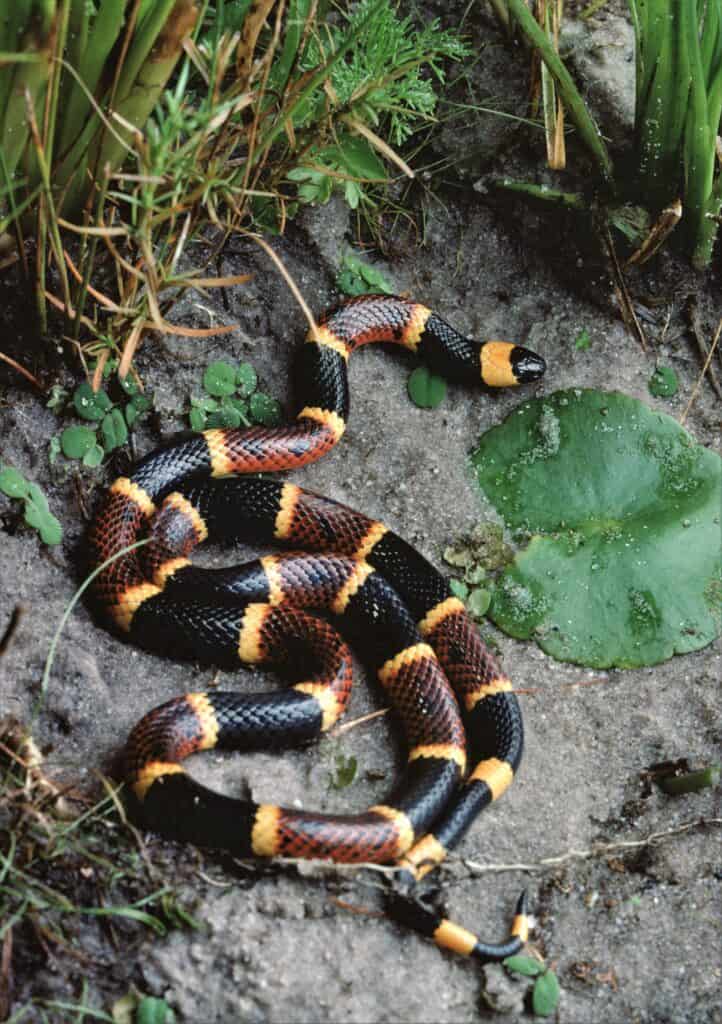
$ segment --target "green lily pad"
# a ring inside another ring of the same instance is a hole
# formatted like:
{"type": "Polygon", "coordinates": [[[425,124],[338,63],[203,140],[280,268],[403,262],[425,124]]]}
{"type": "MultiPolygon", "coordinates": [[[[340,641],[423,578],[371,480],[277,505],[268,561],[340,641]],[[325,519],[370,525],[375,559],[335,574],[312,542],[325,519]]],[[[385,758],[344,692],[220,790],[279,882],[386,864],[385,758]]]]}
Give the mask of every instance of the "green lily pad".
{"type": "Polygon", "coordinates": [[[510,528],[532,535],[526,548],[518,553],[497,584],[489,613],[494,622],[514,637],[535,639],[542,649],[556,658],[598,668],[652,665],[679,653],[700,649],[717,637],[722,619],[722,555],[720,541],[720,501],[722,493],[722,462],[716,454],[700,446],[672,419],[625,395],[589,390],[568,390],[524,404],[484,436],[472,458],[481,488],[510,528]]]}

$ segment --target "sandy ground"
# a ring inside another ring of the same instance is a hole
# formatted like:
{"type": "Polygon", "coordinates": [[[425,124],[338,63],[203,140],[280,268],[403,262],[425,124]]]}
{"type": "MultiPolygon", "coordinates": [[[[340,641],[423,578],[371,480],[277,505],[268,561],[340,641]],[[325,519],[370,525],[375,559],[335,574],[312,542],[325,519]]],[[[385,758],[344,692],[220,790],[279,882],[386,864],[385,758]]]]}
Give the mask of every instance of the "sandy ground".
{"type": "MultiPolygon", "coordinates": [[[[504,935],[518,891],[526,885],[537,924],[532,941],[558,973],[563,991],[557,1019],[565,1023],[711,1024],[719,1021],[720,826],[697,826],[663,843],[542,867],[541,860],[604,843],[623,843],[721,816],[719,789],[675,799],[643,791],[640,775],[651,763],[685,756],[703,765],[720,756],[720,643],[647,670],[599,673],[556,663],[532,645],[516,642],[488,627],[510,676],[522,688],[527,738],[526,757],[514,788],[475,823],[444,878],[450,915],[490,939],[504,935]],[[464,861],[501,868],[475,877],[464,861]],[[600,685],[563,687],[595,679],[600,685]]],[[[499,967],[482,971],[379,918],[351,913],[333,900],[379,909],[376,876],[306,876],[290,870],[255,875],[211,859],[189,878],[187,851],[175,855],[205,929],[148,941],[141,956],[117,977],[91,978],[93,1004],[106,1009],[132,978],[141,990],[165,997],[183,1022],[206,1024],[305,1022],[465,1022],[487,1017],[482,987],[502,985],[510,1011],[494,1015],[501,1023],[525,1017],[518,987],[504,985],[499,967]]],[[[653,347],[647,354],[629,337],[615,312],[608,283],[585,263],[584,248],[537,254],[544,226],[519,206],[506,226],[480,195],[473,165],[465,177],[423,197],[425,233],[421,248],[409,245],[384,268],[395,283],[473,336],[501,336],[527,343],[548,359],[548,376],[525,393],[540,395],[571,385],[617,389],[679,417],[698,375],[699,361],[681,319],[688,280],[693,282],[710,325],[721,313],[716,282],[684,277],[666,257],[632,285],[638,295],[657,295],[646,324],[653,347]],[[681,386],[676,399],[655,400],[645,387],[658,357],[677,371],[681,386]],[[573,264],[578,288],[557,272],[559,263],[573,264]],[[593,342],[586,352],[573,347],[583,327],[593,342]]],[[[451,386],[445,405],[432,413],[415,408],[405,396],[410,359],[381,350],[364,350],[351,364],[352,413],[347,435],[330,456],[293,479],[386,521],[440,567],[442,548],[488,514],[472,479],[468,456],[478,437],[522,401],[520,393],[476,394],[451,386]]],[[[78,582],[78,550],[85,529],[75,472],[67,463],[49,467],[45,441],[59,429],[55,416],[7,376],[0,414],[0,456],[43,486],[65,530],[62,547],[49,551],[24,527],[5,530],[0,545],[0,627],[18,602],[28,609],[10,649],[0,663],[0,708],[26,720],[36,696],[51,635],[78,582]]],[[[64,778],[91,785],[94,771],[107,768],[140,713],[177,693],[205,688],[214,673],[137,652],[101,631],[81,606],[67,625],[35,734],[52,749],[49,765],[64,778]]],[[[302,317],[267,259],[246,244],[224,262],[222,272],[254,271],[253,283],[214,300],[190,298],[173,311],[179,322],[238,324],[234,333],[212,341],[164,338],[147,345],[139,363],[143,379],[153,389],[161,432],[177,430],[188,393],[199,393],[203,365],[215,358],[252,360],[267,389],[292,409],[287,384],[292,349],[303,333],[302,317]]],[[[381,720],[307,750],[282,755],[212,756],[196,767],[198,776],[234,794],[247,782],[254,798],[329,810],[359,810],[387,794],[401,758],[392,723],[381,720]],[[337,753],[358,758],[358,779],[341,793],[328,786],[337,753]]],[[[333,281],[350,230],[345,209],[334,203],[306,216],[277,247],[315,312],[337,298],[333,281]]],[[[18,1006],[32,995],[77,996],[83,968],[59,978],[52,965],[21,981],[18,1006]]],[[[718,445],[721,409],[705,384],[687,424],[701,444],[718,445]]],[[[352,700],[351,718],[379,706],[379,693],[361,681],[352,700]]],[[[87,505],[113,474],[111,467],[79,477],[87,505]]],[[[224,688],[258,689],[259,676],[244,672],[219,678],[224,688]]],[[[481,76],[498,72],[504,51],[496,40],[481,76]]],[[[136,441],[139,454],[157,444],[159,432],[145,428],[136,441]]],[[[7,527],[9,505],[0,496],[0,512],[7,527]]],[[[493,40],[488,23],[473,30],[493,40]]]]}

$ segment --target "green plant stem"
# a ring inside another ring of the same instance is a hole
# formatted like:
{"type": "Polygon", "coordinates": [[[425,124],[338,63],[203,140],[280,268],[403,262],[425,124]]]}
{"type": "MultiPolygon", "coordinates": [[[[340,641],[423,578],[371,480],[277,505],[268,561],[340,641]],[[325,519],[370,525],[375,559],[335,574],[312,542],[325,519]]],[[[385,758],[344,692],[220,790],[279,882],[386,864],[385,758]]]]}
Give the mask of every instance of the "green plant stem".
{"type": "Polygon", "coordinates": [[[525,0],[505,0],[508,8],[528,42],[537,50],[556,82],[564,104],[582,139],[598,167],[601,175],[605,182],[612,185],[613,167],[611,159],[597,127],[563,62],[555,51],[552,43],[538,24],[526,5],[525,0]]]}
{"type": "Polygon", "coordinates": [[[519,182],[508,179],[494,179],[489,183],[492,187],[507,191],[520,193],[541,201],[558,205],[581,212],[588,211],[588,205],[581,193],[572,193],[524,182],[519,182]]]}

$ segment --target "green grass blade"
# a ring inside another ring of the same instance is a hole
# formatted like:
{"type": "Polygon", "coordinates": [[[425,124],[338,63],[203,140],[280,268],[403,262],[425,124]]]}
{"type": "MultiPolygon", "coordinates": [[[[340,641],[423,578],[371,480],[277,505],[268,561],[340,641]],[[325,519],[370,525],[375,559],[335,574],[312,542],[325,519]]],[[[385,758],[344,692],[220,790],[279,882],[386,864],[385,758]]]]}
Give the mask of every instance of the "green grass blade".
{"type": "Polygon", "coordinates": [[[570,74],[526,5],[525,0],[506,0],[510,11],[527,40],[539,53],[555,80],[565,106],[591,156],[597,165],[602,176],[609,183],[612,179],[612,162],[598,129],[572,79],[570,74]]]}
{"type": "Polygon", "coordinates": [[[88,45],[80,55],[76,64],[70,59],[85,87],[87,93],[77,81],[73,80],[72,89],[69,89],[67,103],[61,111],[62,127],[58,152],[64,154],[78,136],[92,108],[88,93],[95,95],[101,75],[109,56],[121,33],[125,20],[126,0],[103,0],[89,31],[88,45]]]}

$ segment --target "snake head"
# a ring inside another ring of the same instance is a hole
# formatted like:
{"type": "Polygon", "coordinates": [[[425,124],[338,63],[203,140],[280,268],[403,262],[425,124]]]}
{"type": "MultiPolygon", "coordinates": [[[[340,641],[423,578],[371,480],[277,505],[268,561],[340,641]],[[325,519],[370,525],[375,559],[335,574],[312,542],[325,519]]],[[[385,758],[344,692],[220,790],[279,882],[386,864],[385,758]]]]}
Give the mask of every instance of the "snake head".
{"type": "Polygon", "coordinates": [[[546,369],[546,363],[541,356],[522,346],[502,341],[490,340],[481,345],[481,376],[484,383],[491,387],[505,387],[532,382],[541,378],[546,369]]]}

